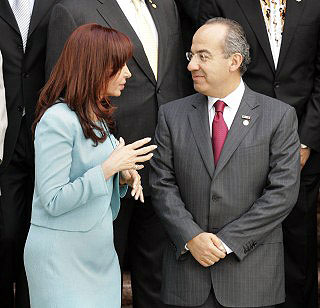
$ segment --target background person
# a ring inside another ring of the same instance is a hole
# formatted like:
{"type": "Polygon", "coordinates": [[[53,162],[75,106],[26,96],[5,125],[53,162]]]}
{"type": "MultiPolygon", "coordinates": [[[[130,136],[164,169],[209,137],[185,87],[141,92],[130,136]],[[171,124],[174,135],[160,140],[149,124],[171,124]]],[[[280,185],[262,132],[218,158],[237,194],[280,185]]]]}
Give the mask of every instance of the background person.
{"type": "Polygon", "coordinates": [[[31,209],[34,184],[34,153],[31,132],[31,126],[34,120],[34,113],[40,90],[43,86],[45,77],[44,72],[46,53],[47,27],[52,6],[59,1],[56,0],[0,0],[0,31],[1,35],[0,48],[3,58],[3,74],[6,93],[6,98],[8,125],[5,137],[3,161],[0,167],[0,184],[1,190],[0,209],[0,292],[1,306],[8,308],[18,307],[23,308],[30,308],[27,281],[23,264],[23,250],[30,224],[31,209]]]}

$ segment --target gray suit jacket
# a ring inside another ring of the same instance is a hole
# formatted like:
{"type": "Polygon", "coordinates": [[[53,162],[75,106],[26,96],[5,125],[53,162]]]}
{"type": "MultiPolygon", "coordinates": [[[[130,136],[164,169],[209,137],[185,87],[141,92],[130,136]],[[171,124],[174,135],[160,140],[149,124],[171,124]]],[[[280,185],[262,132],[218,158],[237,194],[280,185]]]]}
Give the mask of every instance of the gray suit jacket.
{"type": "Polygon", "coordinates": [[[7,126],[7,114],[6,107],[5,92],[3,76],[2,65],[2,55],[0,50],[0,164],[1,164],[3,157],[3,150],[5,134],[7,126]]]}
{"type": "MultiPolygon", "coordinates": [[[[155,1],[156,8],[147,0],[146,4],[152,16],[158,32],[159,44],[158,78],[156,81],[141,42],[120,8],[116,0],[61,0],[53,9],[48,30],[47,57],[47,75],[48,75],[60,54],[65,42],[74,29],[81,25],[88,23],[97,23],[103,26],[113,28],[126,34],[132,41],[134,45],[134,52],[133,57],[127,64],[133,76],[127,80],[126,86],[120,97],[112,98],[112,102],[117,108],[115,116],[116,122],[115,137],[123,137],[127,144],[144,137],[153,137],[155,130],[157,118],[158,107],[163,104],[190,94],[192,90],[189,86],[187,79],[186,61],[183,49],[178,15],[174,0],[167,0],[155,1]]],[[[149,162],[141,172],[145,195],[149,195],[148,179],[149,169],[149,162]]]]}
{"type": "Polygon", "coordinates": [[[284,276],[282,230],[281,223],[288,214],[295,203],[298,195],[300,166],[299,161],[300,144],[297,132],[297,118],[294,108],[269,97],[256,93],[246,87],[240,106],[229,132],[217,166],[214,167],[208,117],[207,98],[199,93],[162,106],[159,111],[158,126],[156,130],[155,141],[158,146],[151,163],[150,181],[154,206],[164,225],[170,239],[164,252],[162,296],[165,303],[173,305],[186,306],[200,305],[205,302],[212,286],[218,300],[223,306],[238,307],[252,307],[273,305],[284,301],[284,276]],[[202,232],[213,232],[235,252],[208,268],[202,267],[189,252],[181,255],[184,244],[202,232]],[[242,115],[250,116],[250,122],[248,126],[243,125],[242,115]]]}

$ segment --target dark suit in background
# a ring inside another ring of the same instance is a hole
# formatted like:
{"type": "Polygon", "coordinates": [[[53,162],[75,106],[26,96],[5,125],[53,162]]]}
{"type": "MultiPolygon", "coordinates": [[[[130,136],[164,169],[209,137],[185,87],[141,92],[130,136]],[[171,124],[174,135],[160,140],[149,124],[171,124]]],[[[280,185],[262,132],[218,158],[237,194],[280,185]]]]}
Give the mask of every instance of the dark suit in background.
{"type": "MultiPolygon", "coordinates": [[[[157,120],[157,114],[159,106],[167,102],[184,96],[188,92],[184,82],[186,74],[185,56],[183,52],[178,13],[173,0],[155,1],[145,1],[153,19],[159,36],[158,79],[156,80],[140,41],[138,37],[119,6],[116,0],[64,0],[54,7],[51,17],[48,36],[47,72],[50,72],[58,57],[67,38],[74,29],[82,24],[94,22],[104,26],[114,28],[126,34],[132,41],[134,45],[134,52],[133,57],[127,64],[133,76],[127,82],[125,90],[119,98],[112,99],[112,103],[117,107],[116,116],[116,137],[123,137],[126,143],[148,136],[153,137],[157,120]]],[[[126,246],[129,243],[129,251],[134,307],[162,307],[159,298],[161,278],[161,263],[164,239],[165,235],[151,206],[150,193],[148,182],[149,165],[147,164],[141,173],[145,196],[145,204],[129,200],[122,201],[122,206],[114,227],[116,249],[119,256],[120,264],[123,265],[126,246]]]]}
{"type": "Polygon", "coordinates": [[[237,21],[242,25],[246,33],[247,39],[251,47],[250,51],[252,60],[244,77],[244,81],[254,90],[283,101],[295,107],[299,122],[299,134],[301,143],[311,148],[311,154],[302,170],[300,192],[298,200],[293,210],[283,224],[284,230],[285,263],[286,275],[286,308],[317,307],[317,254],[316,231],[316,200],[319,189],[320,179],[320,24],[320,2],[316,0],[305,0],[301,1],[291,0],[286,0],[286,12],[280,54],[277,69],[275,69],[265,24],[259,0],[201,0],[200,7],[200,24],[213,17],[226,17],[237,21]]]}
{"type": "Polygon", "coordinates": [[[192,38],[194,34],[197,29],[198,24],[198,20],[199,8],[200,0],[175,0],[175,2],[177,6],[180,18],[182,34],[184,46],[185,51],[189,51],[191,46],[192,38]]]}
{"type": "Polygon", "coordinates": [[[44,71],[46,51],[46,38],[50,9],[56,0],[35,0],[30,23],[26,49],[24,53],[22,40],[16,19],[7,0],[1,0],[0,5],[0,47],[3,57],[3,73],[6,92],[6,98],[8,118],[8,126],[5,139],[3,163],[0,168],[0,185],[2,194],[0,198],[0,306],[8,308],[14,307],[13,282],[16,282],[16,293],[15,306],[20,308],[29,307],[29,300],[26,277],[24,271],[22,258],[24,245],[30,223],[31,206],[34,178],[34,166],[33,143],[31,135],[31,127],[34,117],[34,111],[38,97],[39,91],[44,84],[44,71]],[[25,108],[25,116],[22,115],[25,108]]]}

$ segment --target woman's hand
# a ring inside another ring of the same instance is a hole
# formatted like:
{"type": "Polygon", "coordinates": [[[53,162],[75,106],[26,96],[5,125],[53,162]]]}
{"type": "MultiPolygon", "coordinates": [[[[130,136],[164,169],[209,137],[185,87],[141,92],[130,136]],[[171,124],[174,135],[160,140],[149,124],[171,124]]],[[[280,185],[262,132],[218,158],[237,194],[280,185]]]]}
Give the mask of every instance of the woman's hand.
{"type": "Polygon", "coordinates": [[[130,170],[125,170],[120,172],[120,185],[127,184],[132,188],[131,194],[135,199],[136,200],[140,199],[141,202],[144,203],[143,189],[141,183],[141,178],[137,171],[132,169],[130,170]]]}
{"type": "Polygon", "coordinates": [[[151,141],[151,138],[147,138],[141,139],[129,145],[125,145],[124,139],[120,137],[119,144],[114,150],[108,158],[102,165],[103,172],[106,180],[115,174],[115,173],[126,170],[141,170],[144,166],[138,163],[144,162],[150,160],[153,154],[149,153],[158,147],[156,145],[144,146],[147,143],[151,141]]]}

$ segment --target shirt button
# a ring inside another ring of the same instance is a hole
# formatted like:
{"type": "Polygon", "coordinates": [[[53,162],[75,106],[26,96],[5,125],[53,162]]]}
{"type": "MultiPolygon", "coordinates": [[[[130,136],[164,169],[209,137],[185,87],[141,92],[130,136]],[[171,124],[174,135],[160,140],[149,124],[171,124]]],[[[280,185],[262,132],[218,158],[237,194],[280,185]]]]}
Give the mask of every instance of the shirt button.
{"type": "Polygon", "coordinates": [[[279,88],[280,86],[280,82],[274,82],[274,88],[279,88]]]}

